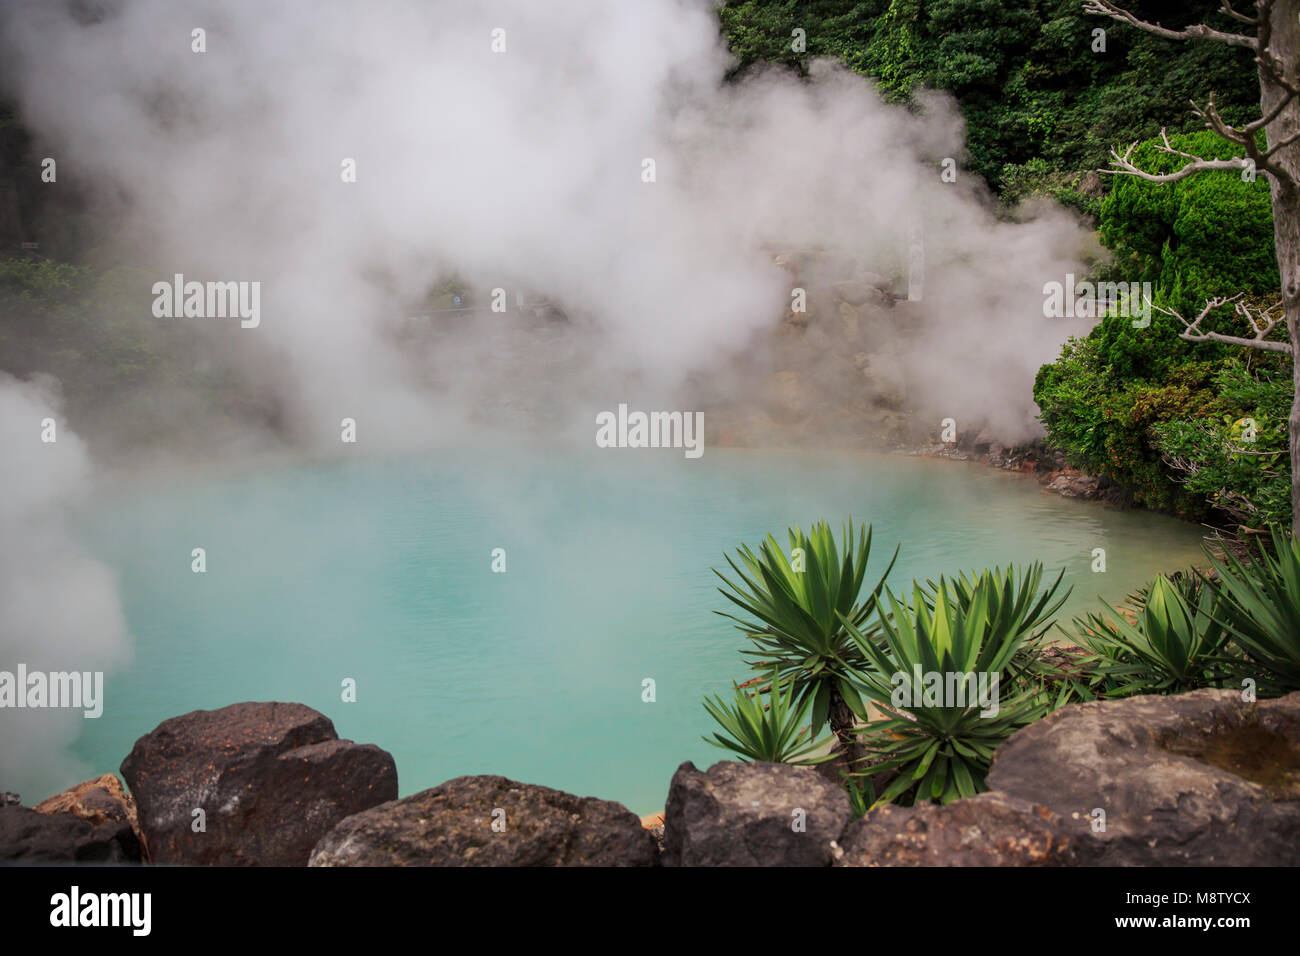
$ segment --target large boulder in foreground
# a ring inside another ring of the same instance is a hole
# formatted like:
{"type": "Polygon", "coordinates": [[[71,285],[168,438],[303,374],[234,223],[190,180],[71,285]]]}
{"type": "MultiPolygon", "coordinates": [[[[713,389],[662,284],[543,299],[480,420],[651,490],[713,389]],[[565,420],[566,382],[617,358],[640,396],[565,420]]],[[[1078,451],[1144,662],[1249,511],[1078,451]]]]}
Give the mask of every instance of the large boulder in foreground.
{"type": "Polygon", "coordinates": [[[224,865],[305,865],[315,843],[341,819],[397,797],[397,772],[392,756],[380,748],[339,739],[328,717],[297,703],[242,703],[211,711],[197,711],[165,721],[138,741],[120,768],[137,801],[140,825],[153,863],[224,865]],[[203,810],[204,832],[195,832],[197,810],[203,810]]]}
{"type": "Polygon", "coordinates": [[[813,768],[771,763],[719,762],[703,772],[687,761],[673,775],[666,809],[663,862],[664,866],[828,866],[832,859],[832,843],[838,839],[853,816],[846,792],[840,785],[828,781],[813,768]]]}
{"type": "Polygon", "coordinates": [[[1275,700],[1244,703],[1239,691],[1206,689],[1175,696],[1150,696],[1070,705],[1014,734],[996,752],[988,779],[989,786],[1048,808],[1065,820],[1079,840],[1095,840],[1100,865],[1180,866],[1185,865],[1300,865],[1300,691],[1275,700]]]}
{"type": "Polygon", "coordinates": [[[113,774],[105,774],[97,778],[78,784],[37,804],[33,809],[40,813],[53,814],[69,814],[87,821],[94,827],[109,823],[127,823],[143,843],[142,835],[139,828],[136,804],[130,793],[126,791],[118,777],[113,774]]]}
{"type": "Polygon", "coordinates": [[[70,813],[45,813],[14,805],[0,806],[0,862],[11,863],[135,863],[141,861],[141,846],[135,832],[128,822],[112,821],[96,825],[70,813]]]}
{"type": "Polygon", "coordinates": [[[615,802],[579,797],[546,787],[519,783],[497,775],[459,776],[430,790],[362,812],[341,822],[319,842],[311,856],[311,866],[652,866],[657,863],[658,849],[653,835],[631,811],[615,802]]]}
{"type": "Polygon", "coordinates": [[[1086,862],[1095,845],[1074,835],[1066,822],[1046,808],[992,791],[942,806],[933,803],[907,807],[884,805],[848,825],[833,855],[835,866],[1042,866],[1075,865],[1086,862]]]}

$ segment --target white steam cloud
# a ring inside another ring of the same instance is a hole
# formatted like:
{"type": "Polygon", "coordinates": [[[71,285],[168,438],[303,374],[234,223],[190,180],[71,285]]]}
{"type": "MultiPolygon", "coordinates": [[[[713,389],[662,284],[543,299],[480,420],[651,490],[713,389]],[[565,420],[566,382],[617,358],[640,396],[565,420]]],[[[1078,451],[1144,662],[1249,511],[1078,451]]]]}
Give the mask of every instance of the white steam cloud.
{"type": "Polygon", "coordinates": [[[188,278],[262,282],[262,323],[256,330],[229,329],[212,347],[256,355],[296,440],[337,447],[340,418],[363,420],[370,442],[424,444],[469,421],[488,381],[529,379],[528,363],[502,366],[478,344],[414,350],[395,332],[396,319],[428,290],[432,276],[457,271],[479,290],[540,291],[585,318],[579,381],[551,385],[553,391],[611,408],[628,381],[664,392],[743,350],[790,305],[790,277],[771,265],[771,245],[841,249],[867,265],[897,256],[915,222],[925,230],[925,309],[944,325],[903,358],[925,380],[927,405],[997,418],[1013,439],[1032,431],[1031,376],[1068,331],[1041,318],[1041,283],[1077,269],[1078,228],[1060,211],[1017,225],[997,223],[968,174],[955,185],[939,181],[939,160],[962,155],[962,122],[951,102],[935,96],[919,114],[883,104],[868,81],[822,62],[807,83],[778,70],[733,85],[722,82],[730,62],[710,3],[675,0],[525,2],[312,2],[134,0],[129,3],[14,3],[6,16],[9,58],[24,113],[51,155],[127,201],[129,228],[160,281],[180,271],[188,278]],[[341,181],[346,159],[356,160],[357,182],[341,181]],[[192,51],[194,30],[205,30],[206,53],[192,51]],[[644,160],[655,161],[655,182],[642,181],[644,160]]]}
{"type": "MultiPolygon", "coordinates": [[[[0,670],[14,674],[21,663],[30,672],[104,672],[128,662],[130,650],[115,582],[109,570],[87,554],[72,532],[72,511],[90,491],[90,463],[81,439],[63,427],[57,399],[48,382],[24,383],[0,373],[0,499],[0,670]],[[56,440],[42,441],[42,433],[56,440]]],[[[0,710],[0,788],[19,793],[29,805],[83,778],[90,772],[66,752],[82,730],[83,709],[16,709],[8,706],[0,710]]]]}

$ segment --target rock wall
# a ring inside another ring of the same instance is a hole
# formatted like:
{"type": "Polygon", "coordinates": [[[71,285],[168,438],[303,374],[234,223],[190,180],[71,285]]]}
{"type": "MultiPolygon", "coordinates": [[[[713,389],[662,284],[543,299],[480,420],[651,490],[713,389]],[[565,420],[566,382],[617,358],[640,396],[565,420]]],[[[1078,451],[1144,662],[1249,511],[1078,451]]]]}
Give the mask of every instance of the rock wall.
{"type": "Polygon", "coordinates": [[[462,777],[398,800],[395,768],[384,750],[337,739],[326,717],[299,704],[245,703],[168,720],[138,742],[122,768],[132,796],[110,775],[86,782],[29,810],[6,792],[0,802],[0,862],[141,862],[143,833],[153,863],[328,866],[1069,866],[1300,865],[1300,694],[1248,703],[1235,690],[1202,690],[1183,694],[1069,705],[1014,734],[996,751],[986,793],[946,805],[882,806],[855,820],[846,791],[815,769],[768,763],[719,762],[704,772],[685,762],[672,777],[665,814],[643,821],[621,804],[487,775],[462,777]],[[212,810],[204,831],[193,828],[192,807],[212,810]],[[139,835],[133,824],[132,798],[139,806],[139,835]]]}

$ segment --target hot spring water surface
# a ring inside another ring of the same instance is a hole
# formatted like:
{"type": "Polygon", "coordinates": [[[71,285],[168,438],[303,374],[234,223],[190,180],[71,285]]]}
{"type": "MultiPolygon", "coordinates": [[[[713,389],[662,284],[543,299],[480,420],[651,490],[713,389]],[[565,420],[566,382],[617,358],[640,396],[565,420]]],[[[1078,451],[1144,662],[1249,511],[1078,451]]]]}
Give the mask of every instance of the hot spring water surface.
{"type": "Polygon", "coordinates": [[[1116,601],[1157,572],[1186,565],[1200,554],[1196,527],[1143,512],[1118,512],[1045,494],[1035,481],[971,465],[889,456],[828,456],[712,449],[698,461],[665,451],[590,452],[590,456],[444,455],[434,459],[308,464],[210,480],[163,480],[101,510],[89,532],[94,552],[115,570],[136,652],[129,668],[106,675],[104,717],[85,721],[76,749],[97,773],[115,771],[137,738],[171,716],[248,700],[298,701],[326,713],[342,737],[378,744],[395,755],[402,796],[462,774],[491,773],[621,802],[642,814],[662,809],[672,771],[685,759],[705,766],[728,755],[699,739],[713,728],[700,700],[750,676],[738,652],[745,639],[713,610],[728,608],[712,572],[741,541],[755,546],[763,534],[826,517],[837,529],[846,516],[875,524],[871,580],[899,541],[904,546],[890,585],[963,569],[1039,559],[1075,586],[1067,614],[1095,606],[1097,594],[1116,601]],[[206,550],[206,573],[191,572],[191,550],[206,550]],[[1094,548],[1105,548],[1107,572],[1091,572],[1094,548]],[[356,680],[356,702],[342,702],[342,682],[356,680]],[[491,570],[497,547],[505,550],[505,574],[491,570]],[[654,681],[654,702],[642,701],[647,679],[654,681]]]}

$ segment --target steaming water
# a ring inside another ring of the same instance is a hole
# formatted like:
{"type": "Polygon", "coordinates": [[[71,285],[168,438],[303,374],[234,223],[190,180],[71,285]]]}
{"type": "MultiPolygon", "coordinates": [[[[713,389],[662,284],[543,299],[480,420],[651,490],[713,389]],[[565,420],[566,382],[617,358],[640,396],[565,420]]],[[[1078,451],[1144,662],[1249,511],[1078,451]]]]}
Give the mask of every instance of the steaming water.
{"type": "Polygon", "coordinates": [[[740,542],[820,517],[867,519],[876,527],[872,566],[880,570],[897,541],[904,545],[891,585],[960,569],[1039,558],[1075,586],[1067,613],[1122,596],[1158,571],[1184,566],[1198,557],[1198,529],[1167,518],[1060,499],[1030,480],[975,466],[886,456],[827,456],[711,449],[691,462],[675,451],[609,451],[557,457],[460,453],[434,459],[320,463],[270,468],[247,475],[141,486],[98,516],[90,532],[95,552],[117,572],[136,656],[129,669],[107,675],[105,716],[86,722],[75,750],[99,772],[114,771],[136,739],[170,716],[247,700],[300,701],[329,715],[342,737],[379,744],[395,755],[403,796],[462,774],[489,773],[623,802],[641,814],[661,810],[672,771],[685,759],[704,767],[726,755],[699,739],[711,729],[700,699],[748,675],[737,652],[744,639],[712,611],[725,606],[711,571],[740,542]],[[207,573],[191,572],[191,549],[206,548],[207,573]],[[1106,548],[1107,573],[1091,574],[1092,550],[1106,548]],[[507,573],[491,573],[492,549],[505,548],[507,573]],[[357,702],[341,702],[341,681],[357,680],[357,702]],[[646,678],[655,680],[655,702],[641,700],[646,678]]]}

